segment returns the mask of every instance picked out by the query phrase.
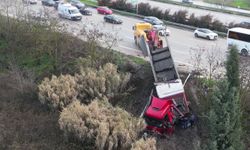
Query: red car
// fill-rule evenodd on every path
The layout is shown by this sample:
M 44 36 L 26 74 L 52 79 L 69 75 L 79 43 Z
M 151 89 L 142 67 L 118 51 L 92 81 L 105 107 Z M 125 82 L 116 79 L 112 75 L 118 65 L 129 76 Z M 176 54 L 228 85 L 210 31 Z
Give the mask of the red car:
M 112 10 L 111 10 L 107 7 L 102 6 L 97 8 L 97 12 L 100 14 L 106 14 L 104 15 L 108 14 L 112 14 Z

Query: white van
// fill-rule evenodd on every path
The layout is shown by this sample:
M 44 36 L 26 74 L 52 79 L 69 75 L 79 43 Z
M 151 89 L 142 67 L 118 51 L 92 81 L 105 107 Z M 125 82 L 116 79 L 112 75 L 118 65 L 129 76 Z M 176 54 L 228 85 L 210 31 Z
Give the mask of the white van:
M 58 8 L 58 13 L 60 17 L 72 20 L 80 20 L 82 19 L 82 15 L 81 14 L 77 8 L 68 3 L 64 4 L 66 3 L 59 3 Z

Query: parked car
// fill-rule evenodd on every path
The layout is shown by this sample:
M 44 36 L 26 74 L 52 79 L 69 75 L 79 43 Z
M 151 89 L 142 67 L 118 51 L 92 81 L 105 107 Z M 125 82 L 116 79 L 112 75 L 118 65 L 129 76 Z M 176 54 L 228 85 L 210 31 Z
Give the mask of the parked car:
M 164 24 L 163 21 L 160 20 L 156 17 L 150 16 L 146 16 L 148 17 L 144 17 L 143 21 L 147 22 L 153 25 L 163 25 Z
M 68 3 L 64 4 L 65 3 L 59 3 L 58 8 L 58 13 L 60 17 L 72 20 L 80 20 L 82 19 L 82 15 L 81 14 L 77 8 Z
M 112 15 L 106 15 L 105 17 L 104 15 L 104 20 L 105 22 L 109 22 L 115 24 L 122 24 L 123 22 L 121 19 L 116 16 Z
M 37 4 L 37 0 L 22 0 L 23 3 L 28 4 Z
M 203 28 L 199 28 L 194 31 L 194 36 L 196 37 L 200 37 L 205 38 L 211 40 L 216 40 L 218 38 L 218 34 L 208 29 Z
M 183 3 L 192 4 L 193 4 L 193 0 L 182 0 Z
M 42 0 L 41 3 L 42 1 L 42 5 L 50 6 L 54 6 L 55 5 L 55 1 L 53 0 Z
M 88 8 L 84 7 L 85 8 L 82 8 L 79 10 L 82 15 L 92 15 L 92 13 Z
M 100 14 L 106 14 L 104 15 L 108 14 L 112 14 L 113 13 L 112 10 L 107 7 L 103 6 L 101 6 L 97 8 L 97 12 Z
M 153 28 L 157 30 L 159 35 L 162 36 L 169 36 L 170 34 L 170 30 L 166 27 L 168 26 L 162 25 L 153 25 Z
M 71 0 L 70 2 L 72 6 L 74 6 L 78 8 L 79 9 L 86 7 L 85 6 L 85 4 L 78 0 Z

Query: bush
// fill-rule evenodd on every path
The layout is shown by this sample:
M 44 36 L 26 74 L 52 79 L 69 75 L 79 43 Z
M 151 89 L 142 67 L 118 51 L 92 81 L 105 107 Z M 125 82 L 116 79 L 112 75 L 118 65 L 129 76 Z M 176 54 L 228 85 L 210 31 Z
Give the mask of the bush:
M 80 142 L 85 144 L 88 143 L 94 143 L 97 149 L 113 149 L 117 150 L 120 149 L 129 149 L 138 136 L 139 131 L 145 127 L 142 121 L 137 119 L 133 117 L 127 112 L 117 107 L 112 107 L 105 99 L 101 101 L 97 99 L 93 101 L 88 105 L 81 105 L 79 101 L 75 101 L 66 108 L 64 108 L 60 115 L 59 123 L 60 127 L 64 132 L 66 137 L 69 138 L 76 137 Z
M 111 4 L 111 0 L 98 0 L 98 5 L 101 6 L 110 6 Z
M 196 14 L 192 13 L 189 18 L 188 23 L 189 25 L 194 26 L 198 26 L 199 20 L 195 15 Z
M 61 109 L 65 107 L 77 98 L 78 93 L 76 90 L 77 85 L 74 77 L 69 75 L 61 75 L 58 77 L 57 77 L 53 75 L 51 79 L 47 78 L 46 77 L 38 87 L 39 91 L 39 99 L 41 103 L 46 104 L 51 108 L 56 109 L 63 110 Z
M 149 138 L 145 140 L 143 139 L 141 139 L 132 144 L 132 149 L 130 150 L 147 150 L 145 149 L 152 150 L 156 150 L 156 142 L 155 138 Z
M 118 73 L 117 68 L 117 66 L 110 63 L 107 63 L 107 64 L 97 70 L 92 68 L 88 68 L 82 69 L 80 74 L 76 74 L 77 88 L 77 89 L 79 93 L 79 98 L 85 102 L 86 103 L 90 102 L 88 101 L 97 97 L 100 98 L 102 97 L 113 98 L 116 96 L 121 95 L 125 91 L 131 75 L 128 73 Z
M 163 15 L 163 19 L 167 21 L 171 21 L 172 20 L 172 16 L 170 14 L 170 10 L 169 9 L 165 10 L 165 11 Z
M 224 32 L 226 32 L 226 28 L 222 22 L 216 19 L 212 22 L 212 28 L 210 29 Z
M 154 7 L 152 8 L 151 8 L 150 12 L 152 13 L 149 13 L 153 16 L 158 17 L 156 18 L 163 19 L 164 17 L 164 15 L 162 11 L 159 7 Z
M 210 28 L 210 27 L 212 23 L 213 18 L 209 13 L 208 15 L 202 16 L 199 18 L 199 22 L 198 26 L 201 27 L 206 28 Z
M 139 3 L 138 6 L 138 14 L 148 16 L 152 15 L 151 14 L 151 7 L 149 3 Z
M 175 22 L 180 23 L 181 23 L 185 24 L 187 21 L 187 13 L 189 13 L 185 10 L 180 10 L 178 11 L 173 14 L 173 18 Z

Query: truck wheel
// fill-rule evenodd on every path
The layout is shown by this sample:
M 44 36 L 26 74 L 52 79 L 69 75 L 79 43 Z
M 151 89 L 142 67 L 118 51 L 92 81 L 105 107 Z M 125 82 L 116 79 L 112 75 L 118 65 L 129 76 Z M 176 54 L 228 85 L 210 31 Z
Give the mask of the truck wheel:
M 246 49 L 242 49 L 241 51 L 241 55 L 244 56 L 248 56 L 248 51 Z
M 195 33 L 195 37 L 198 37 L 198 35 L 199 34 Z
M 135 45 L 138 45 L 137 41 L 137 37 L 135 35 L 134 38 Z

